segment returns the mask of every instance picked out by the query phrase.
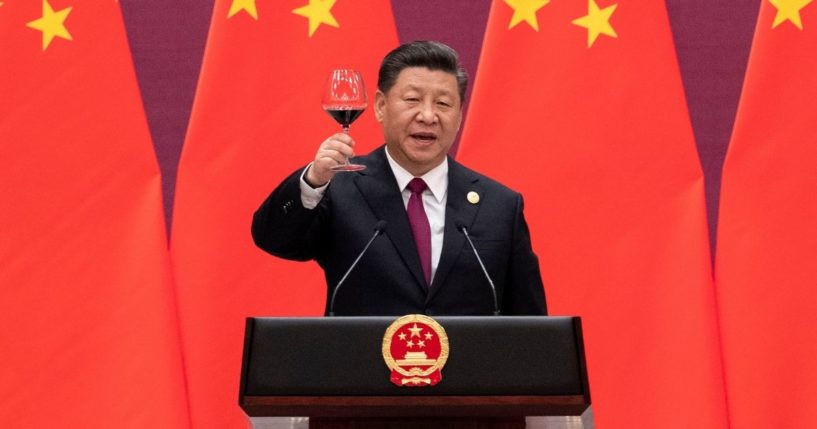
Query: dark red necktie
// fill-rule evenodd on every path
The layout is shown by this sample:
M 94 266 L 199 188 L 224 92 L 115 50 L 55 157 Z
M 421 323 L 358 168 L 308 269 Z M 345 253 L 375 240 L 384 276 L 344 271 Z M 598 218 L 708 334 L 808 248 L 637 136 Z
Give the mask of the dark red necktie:
M 422 196 L 423 191 L 427 190 L 427 185 L 421 178 L 413 178 L 406 187 L 412 192 L 407 205 L 407 212 L 409 221 L 426 281 L 429 287 L 431 283 L 431 234 L 429 221 L 425 211 Z

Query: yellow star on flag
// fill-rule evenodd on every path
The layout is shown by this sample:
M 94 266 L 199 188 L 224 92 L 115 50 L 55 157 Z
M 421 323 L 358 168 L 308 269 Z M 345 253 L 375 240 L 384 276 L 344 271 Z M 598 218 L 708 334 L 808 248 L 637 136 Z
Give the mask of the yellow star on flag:
M 337 0 L 309 0 L 309 4 L 293 10 L 292 11 L 294 14 L 308 18 L 309 22 L 309 38 L 313 35 L 317 29 L 322 24 L 329 25 L 338 28 L 339 24 L 331 13 L 331 10 Z
M 55 12 L 47 0 L 43 0 L 43 17 L 27 23 L 26 26 L 43 32 L 42 43 L 42 50 L 45 51 L 55 37 L 59 37 L 68 40 L 72 40 L 72 36 L 65 27 L 64 22 L 71 11 L 73 7 L 69 7 Z
M 527 22 L 535 31 L 539 31 L 538 22 L 536 15 L 536 12 L 550 2 L 550 0 L 506 0 L 504 2 L 514 10 L 508 29 L 515 27 L 518 24 L 523 21 Z
M 803 31 L 803 27 L 800 14 L 800 10 L 812 2 L 812 0 L 768 0 L 777 10 L 772 26 L 773 30 L 775 28 L 783 22 L 788 20 L 799 29 Z
M 588 31 L 587 48 L 591 47 L 600 34 L 604 34 L 617 39 L 617 34 L 609 22 L 611 16 L 617 7 L 617 3 L 601 10 L 594 0 L 588 0 L 588 14 L 571 22 L 574 24 L 586 28 Z
M 242 10 L 249 14 L 253 19 L 258 20 L 257 8 L 256 5 L 255 0 L 232 0 L 232 2 L 228 14 L 228 19 L 232 17 Z

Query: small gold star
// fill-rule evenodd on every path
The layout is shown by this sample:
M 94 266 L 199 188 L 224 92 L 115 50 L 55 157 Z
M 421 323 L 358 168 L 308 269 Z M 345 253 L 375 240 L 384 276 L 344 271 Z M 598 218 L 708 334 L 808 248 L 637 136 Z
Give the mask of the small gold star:
M 417 344 L 420 347 L 425 347 L 425 341 L 421 340 L 419 340 Z
M 313 35 L 321 24 L 324 24 L 338 28 L 339 24 L 331 13 L 331 10 L 337 0 L 309 0 L 309 4 L 292 10 L 294 14 L 308 18 L 309 22 L 309 38 Z
M 242 10 L 244 11 L 257 21 L 258 19 L 257 9 L 256 5 L 255 0 L 233 0 L 230 7 L 228 14 L 228 19 L 232 17 Z
M 404 333 L 400 333 L 399 335 L 399 339 L 401 340 L 405 340 L 406 338 L 406 334 Z
M 587 46 L 589 49 L 594 43 L 600 34 L 604 34 L 617 39 L 617 34 L 609 22 L 611 16 L 618 6 L 614 4 L 601 10 L 594 0 L 588 0 L 588 14 L 571 22 L 588 30 Z
M 800 30 L 803 30 L 800 12 L 803 8 L 812 2 L 812 0 L 769 0 L 769 3 L 773 5 L 777 10 L 772 26 L 773 30 L 775 28 L 785 21 L 789 21 Z
M 72 6 L 55 12 L 47 0 L 43 0 L 43 16 L 36 20 L 27 23 L 26 26 L 43 32 L 42 43 L 42 50 L 45 51 L 55 37 L 59 37 L 68 40 L 72 40 L 72 36 L 68 31 L 64 23 L 68 15 L 72 11 Z
M 432 339 L 433 337 L 434 336 L 430 333 L 426 333 L 425 335 L 425 339 L 428 340 Z
M 407 347 L 411 348 L 412 347 L 416 344 L 413 343 L 413 341 L 408 341 L 407 343 Z
M 505 0 L 505 3 L 514 10 L 508 29 L 511 29 L 521 22 L 524 21 L 530 25 L 535 31 L 539 31 L 538 22 L 536 15 L 536 12 L 550 2 L 550 0 Z

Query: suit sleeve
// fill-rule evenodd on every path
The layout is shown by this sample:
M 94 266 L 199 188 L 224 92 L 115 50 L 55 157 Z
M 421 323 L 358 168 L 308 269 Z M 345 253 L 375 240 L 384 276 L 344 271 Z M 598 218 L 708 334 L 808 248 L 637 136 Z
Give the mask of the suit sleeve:
M 320 241 L 325 236 L 322 231 L 327 215 L 328 191 L 324 196 L 323 200 L 313 209 L 306 209 L 301 202 L 300 179 L 304 169 L 303 167 L 290 175 L 271 193 L 254 214 L 251 228 L 253 240 L 258 247 L 273 255 L 287 259 L 302 261 L 317 259 L 322 248 Z
M 517 194 L 517 203 L 512 242 L 511 255 L 508 270 L 508 277 L 503 299 L 503 313 L 511 315 L 547 315 L 546 301 L 539 266 L 538 258 L 532 250 L 529 231 L 523 212 L 524 204 L 522 196 Z

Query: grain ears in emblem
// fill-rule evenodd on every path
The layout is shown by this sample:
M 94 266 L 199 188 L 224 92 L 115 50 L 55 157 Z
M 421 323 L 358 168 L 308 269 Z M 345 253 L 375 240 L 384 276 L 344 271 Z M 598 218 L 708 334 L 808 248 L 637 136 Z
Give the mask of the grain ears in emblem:
M 395 320 L 387 329 L 383 339 L 382 352 L 385 362 L 391 372 L 390 381 L 398 386 L 420 387 L 425 386 L 433 386 L 440 382 L 442 378 L 441 371 L 449 356 L 449 344 L 447 334 L 441 325 L 433 319 L 424 315 L 406 315 Z

